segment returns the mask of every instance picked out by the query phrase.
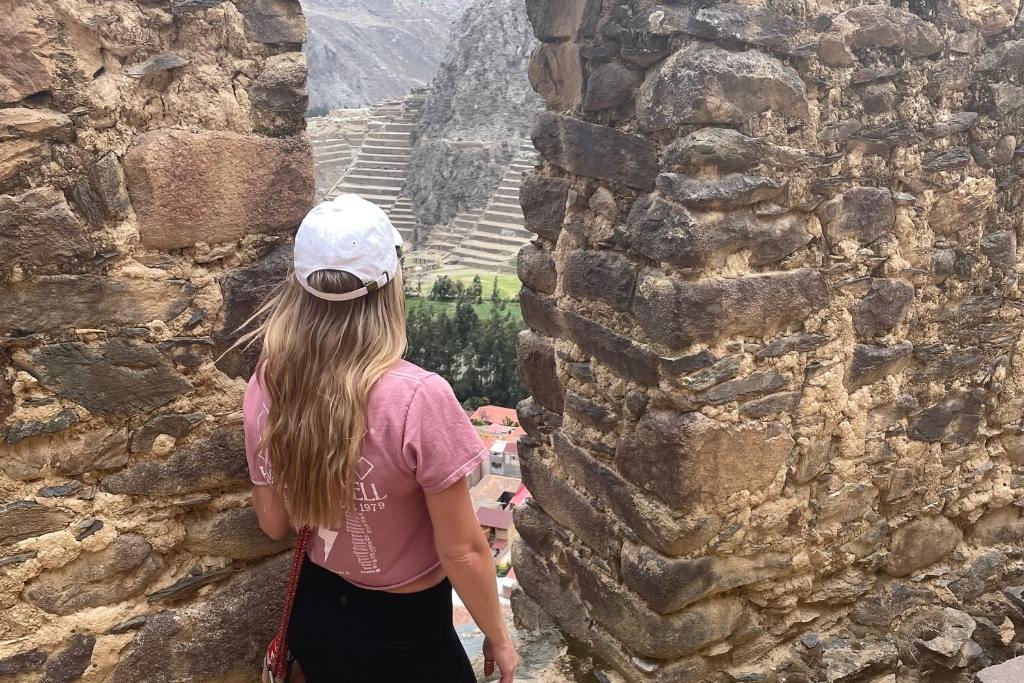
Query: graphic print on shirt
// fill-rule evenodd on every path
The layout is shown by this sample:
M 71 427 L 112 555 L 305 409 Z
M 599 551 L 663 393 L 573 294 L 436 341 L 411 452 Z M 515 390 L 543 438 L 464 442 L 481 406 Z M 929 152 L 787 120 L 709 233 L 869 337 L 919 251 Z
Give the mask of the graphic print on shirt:
M 357 481 L 353 482 L 354 490 L 355 512 L 346 515 L 345 527 L 351 538 L 352 548 L 362 574 L 380 573 L 376 549 L 373 543 L 372 529 L 364 513 L 382 511 L 388 494 L 379 492 L 375 483 L 366 480 L 375 466 L 362 455 L 356 465 Z
M 265 448 L 256 455 L 255 460 L 259 473 L 268 483 L 272 483 L 270 468 L 268 457 L 267 449 Z M 269 408 L 264 400 L 261 404 L 261 409 L 256 418 L 257 433 L 261 439 L 264 431 L 265 424 L 269 414 Z

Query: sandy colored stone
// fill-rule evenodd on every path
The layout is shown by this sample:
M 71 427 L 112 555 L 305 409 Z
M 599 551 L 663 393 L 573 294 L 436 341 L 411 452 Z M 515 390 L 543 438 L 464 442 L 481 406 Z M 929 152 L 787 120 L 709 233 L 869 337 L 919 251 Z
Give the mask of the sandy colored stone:
M 55 67 L 52 50 L 46 33 L 41 26 L 33 22 L 32 12 L 18 12 L 13 17 L 9 14 L 0 27 L 0 103 L 12 103 L 39 92 L 49 89 L 52 84 Z
M 278 232 L 295 227 L 313 204 L 314 180 L 311 148 L 307 138 L 267 138 L 212 131 L 195 133 L 178 130 L 162 130 L 143 134 L 124 158 L 124 166 L 130 197 L 138 219 L 141 238 L 146 246 L 163 249 L 186 247 L 200 241 L 214 243 L 236 240 L 251 233 Z
M 62 135 L 68 132 L 73 126 L 71 119 L 62 113 L 49 109 L 36 109 L 20 107 L 0 109 L 0 142 L 23 137 L 44 137 L 54 135 Z
M 886 566 L 886 572 L 894 576 L 907 576 L 918 570 L 929 566 L 949 554 L 961 542 L 963 535 L 962 531 L 947 518 L 939 516 L 930 516 L 914 520 L 897 529 L 893 534 L 890 550 L 891 556 Z

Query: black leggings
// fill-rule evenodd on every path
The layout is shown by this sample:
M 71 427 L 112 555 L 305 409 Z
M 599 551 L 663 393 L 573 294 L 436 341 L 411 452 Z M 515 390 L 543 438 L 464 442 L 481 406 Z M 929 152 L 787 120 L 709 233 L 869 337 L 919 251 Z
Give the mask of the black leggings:
M 308 683 L 475 683 L 476 678 L 453 625 L 452 587 L 447 579 L 426 590 L 404 594 L 362 589 L 348 582 L 338 575 L 311 562 L 307 556 L 303 565 L 288 634 L 288 649 L 298 661 Z

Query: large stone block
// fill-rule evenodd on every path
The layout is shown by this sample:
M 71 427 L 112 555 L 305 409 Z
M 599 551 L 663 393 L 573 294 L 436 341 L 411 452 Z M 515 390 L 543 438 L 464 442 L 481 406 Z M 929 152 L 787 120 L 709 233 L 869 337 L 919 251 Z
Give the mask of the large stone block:
M 297 225 L 314 203 L 314 180 L 312 151 L 307 137 L 270 138 L 219 131 L 195 133 L 178 130 L 159 130 L 142 134 L 123 160 L 131 200 L 136 212 L 143 245 L 159 249 L 172 249 L 190 246 L 199 241 L 210 243 L 233 241 L 247 234 L 285 231 Z
M 218 280 L 224 303 L 224 311 L 223 322 L 214 336 L 222 343 L 232 342 L 240 336 L 239 328 L 250 318 L 267 299 L 270 293 L 290 271 L 292 260 L 292 245 L 281 245 L 274 248 L 256 262 L 226 271 Z
M 574 297 L 601 301 L 620 311 L 626 310 L 632 298 L 637 276 L 638 267 L 620 254 L 610 251 L 574 250 L 565 257 L 564 265 L 563 288 L 565 293 Z
M 873 278 L 870 283 L 867 293 L 850 308 L 854 327 L 859 337 L 869 339 L 887 334 L 903 321 L 915 297 L 914 287 L 898 280 L 882 278 Z
M 674 612 L 707 597 L 763 580 L 783 576 L 792 570 L 792 556 L 772 553 L 750 557 L 710 556 L 683 559 L 667 557 L 644 545 L 628 542 L 622 547 L 621 568 L 624 583 L 644 598 L 651 607 L 663 615 Z
M 553 243 L 557 241 L 562 229 L 562 225 L 565 217 L 570 181 L 563 178 L 556 178 L 533 175 L 526 175 L 522 180 L 519 190 L 520 205 L 524 215 L 524 227 L 529 231 L 537 234 Z
M 589 630 L 590 620 L 586 607 L 577 593 L 566 586 L 567 580 L 561 576 L 556 565 L 525 543 L 514 543 L 512 549 L 512 562 L 517 574 L 517 579 L 524 589 L 561 628 L 572 635 L 586 642 Z
M 63 529 L 70 523 L 73 518 L 69 510 L 56 507 L 45 507 L 33 501 L 25 500 L 17 500 L 0 505 L 0 546 L 9 543 Z
M 795 16 L 773 12 L 756 6 L 728 2 L 717 5 L 701 8 L 695 11 L 686 23 L 684 32 L 710 40 L 739 43 L 760 46 L 769 50 L 790 51 L 802 29 L 800 20 Z
M 140 595 L 162 569 L 162 560 L 143 537 L 135 534 L 126 534 L 118 537 L 109 547 L 95 553 L 85 553 L 69 564 L 59 569 L 46 572 L 29 583 L 24 594 L 26 599 L 40 609 L 51 614 L 66 615 L 85 609 L 116 603 Z
M 564 335 L 564 323 L 563 312 L 558 308 L 556 300 L 552 297 L 544 297 L 525 285 L 521 288 L 519 298 L 523 319 L 528 327 L 548 336 L 557 338 Z
M 606 365 L 617 374 L 624 378 L 645 384 L 654 385 L 658 383 L 658 358 L 652 351 L 596 322 L 572 312 L 564 312 L 565 326 L 571 339 L 587 354 L 592 356 Z
M 112 278 L 94 275 L 59 275 L 40 277 L 11 287 L 0 296 L 0 330 L 48 331 L 72 328 L 112 325 L 144 324 L 156 320 L 167 321 L 173 319 L 190 305 L 195 295 L 195 287 L 182 280 L 165 280 L 161 281 Z M 38 302 L 47 302 L 46 306 L 37 306 Z
M 537 450 L 529 448 L 521 457 L 524 483 L 545 513 L 555 520 L 564 528 L 574 533 L 585 545 L 606 558 L 614 555 L 617 549 L 611 530 L 610 521 L 605 514 L 597 510 L 587 496 L 579 491 L 562 476 L 558 475 L 551 470 L 550 465 L 541 459 Z M 535 548 L 540 549 L 540 545 L 533 543 Z
M 226 584 L 210 597 L 177 609 L 161 611 L 151 615 L 121 657 L 109 678 L 110 683 L 124 683 L 178 681 L 240 681 L 257 679 L 266 647 L 277 625 L 291 556 L 287 553 L 236 572 Z
M 63 194 L 50 187 L 40 187 L 16 196 L 6 195 L 0 196 L 0 267 L 7 268 L 16 265 L 23 267 L 66 263 L 91 257 L 95 251 L 86 238 L 82 224 L 72 212 Z
M 744 276 L 730 279 L 708 278 L 695 281 L 679 281 L 664 276 L 655 271 L 647 271 L 641 276 L 633 304 L 633 310 L 642 329 L 652 340 L 678 349 L 696 341 L 710 342 L 740 334 L 764 336 L 781 331 L 802 321 L 829 304 L 829 294 L 826 280 L 816 271 L 803 269 L 794 271 Z
M 250 507 L 231 509 L 217 514 L 210 519 L 195 521 L 187 525 L 187 534 L 184 545 L 185 549 L 196 555 L 212 555 L 247 560 L 255 559 L 278 553 L 292 546 L 294 542 L 293 537 L 275 541 L 266 535 L 261 529 L 254 510 Z
M 547 112 L 540 114 L 532 132 L 532 140 L 538 151 L 551 163 L 573 173 L 620 183 L 629 187 L 648 191 L 653 189 L 658 170 L 657 154 L 653 145 L 644 138 L 619 131 L 613 128 L 584 122 L 555 113 Z
M 892 576 L 907 576 L 920 569 L 928 567 L 952 552 L 963 538 L 963 532 L 946 517 L 932 516 L 915 519 L 902 526 L 893 533 L 890 549 L 890 557 L 884 570 Z
M 617 109 L 625 106 L 632 102 L 635 92 L 642 80 L 641 74 L 637 71 L 618 63 L 609 63 L 598 66 L 588 78 L 584 106 L 587 111 L 601 111 L 609 109 Z
M 854 51 L 863 48 L 895 48 L 903 50 L 909 57 L 922 57 L 932 55 L 941 51 L 944 45 L 941 34 L 933 25 L 906 10 L 886 5 L 871 5 L 852 8 L 835 17 L 829 30 L 821 39 L 818 49 L 818 55 L 824 63 L 830 66 L 849 66 L 859 63 Z
M 268 57 L 263 69 L 251 86 L 249 92 L 251 103 L 255 108 L 283 114 L 304 114 L 308 104 L 308 95 L 306 86 L 307 68 L 305 57 L 301 52 L 291 52 Z
M 41 683 L 70 683 L 81 678 L 88 668 L 91 662 L 96 639 L 95 635 L 77 634 L 71 638 L 67 646 L 55 654 L 47 663 Z
M 286 43 L 291 44 L 302 43 L 307 38 L 307 26 L 298 0 L 240 0 L 236 3 L 243 15 L 246 35 L 252 40 L 262 43 Z
M 807 97 L 804 83 L 796 72 L 773 57 L 754 50 L 732 52 L 719 47 L 695 43 L 676 52 L 651 73 L 640 88 L 637 101 L 637 122 L 642 130 L 653 131 L 684 124 L 703 123 L 739 124 L 766 111 L 796 117 L 807 116 Z
M 809 155 L 798 149 L 773 144 L 761 139 L 747 136 L 730 128 L 705 127 L 678 139 L 664 149 L 664 161 L 671 166 L 679 166 L 689 170 L 711 165 L 723 172 L 745 171 L 760 164 L 786 169 L 796 167 L 809 160 Z
M 600 500 L 644 542 L 665 554 L 676 556 L 691 553 L 707 544 L 718 532 L 721 522 L 716 516 L 702 513 L 689 517 L 683 517 L 639 487 L 623 478 L 611 468 L 593 458 L 582 448 L 571 443 L 562 434 L 555 434 L 554 442 L 559 464 L 569 476 Z
M 520 279 L 525 285 L 538 292 L 546 294 L 553 294 L 557 285 L 557 273 L 555 261 L 551 254 L 533 242 L 529 242 L 520 249 L 517 259 L 517 273 Z
M 578 44 L 565 42 L 563 43 L 545 43 L 538 46 L 532 54 L 529 62 L 528 75 L 530 83 L 534 90 L 543 97 L 549 109 L 558 110 L 576 109 L 582 103 L 584 78 L 582 61 Z
M 36 375 L 44 386 L 94 412 L 104 414 L 128 414 L 148 411 L 165 404 L 193 387 L 189 382 L 174 371 L 171 365 L 157 349 L 150 345 L 121 338 L 113 338 L 95 345 L 76 342 L 51 344 L 38 347 L 28 354 L 30 361 L 28 369 Z
M 584 600 L 589 604 L 591 616 L 624 644 L 642 656 L 663 659 L 672 659 L 696 653 L 703 648 L 726 639 L 740 626 L 743 615 L 743 600 L 738 597 L 713 598 L 668 615 L 661 615 L 650 609 L 640 598 L 605 574 L 571 553 L 567 553 L 574 577 Z
M 537 38 L 545 42 L 551 42 L 594 35 L 601 10 L 603 0 L 527 0 L 526 5 L 528 16 Z
M 160 496 L 174 495 L 233 486 L 248 481 L 248 473 L 241 427 L 218 429 L 207 438 L 179 449 L 163 460 L 143 461 L 130 466 L 122 472 L 105 477 L 102 481 L 103 490 L 116 494 Z
M 639 421 L 634 432 L 622 438 L 616 453 L 618 469 L 631 481 L 654 494 L 668 505 L 679 508 L 722 502 L 731 495 L 742 490 L 755 491 L 771 482 L 782 469 L 794 443 L 783 425 L 777 422 L 722 423 L 698 413 L 679 413 L 663 410 L 647 411 Z
M 846 191 L 840 196 L 821 205 L 817 210 L 830 241 L 836 243 L 845 238 L 852 238 L 863 244 L 868 244 L 884 235 L 892 233 L 895 222 L 895 208 L 890 191 L 886 188 L 858 187 Z
M 542 336 L 525 329 L 517 336 L 517 355 L 518 367 L 525 387 L 532 395 L 536 401 L 546 408 L 556 413 L 562 413 L 565 390 L 557 375 L 554 346 Z
M 690 209 L 657 196 L 645 196 L 635 202 L 630 212 L 626 226 L 616 235 L 624 245 L 649 258 L 687 268 L 700 268 L 723 265 L 726 257 L 740 251 L 748 251 L 750 265 L 764 265 L 779 261 L 808 244 L 821 231 L 817 221 L 812 215 L 793 212 L 771 217 L 762 217 L 749 210 L 721 212 Z
M 49 109 L 13 107 L 0 110 L 0 143 L 23 137 L 54 137 L 66 139 L 73 126 L 71 119 L 62 113 Z
M 911 416 L 908 434 L 912 439 L 929 442 L 965 444 L 975 441 L 984 416 L 986 392 L 979 388 L 963 388 L 954 392 L 949 396 L 925 408 Z
M 53 51 L 49 47 L 49 38 L 44 30 L 33 23 L 25 13 L 12 15 L 8 14 L 0 27 L 0 104 L 13 103 L 51 88 L 56 68 Z
M 734 173 L 718 178 L 695 178 L 684 174 L 662 173 L 656 180 L 657 188 L 669 198 L 687 206 L 703 209 L 713 209 L 724 210 L 741 208 L 772 199 L 782 191 L 782 185 L 768 178 Z

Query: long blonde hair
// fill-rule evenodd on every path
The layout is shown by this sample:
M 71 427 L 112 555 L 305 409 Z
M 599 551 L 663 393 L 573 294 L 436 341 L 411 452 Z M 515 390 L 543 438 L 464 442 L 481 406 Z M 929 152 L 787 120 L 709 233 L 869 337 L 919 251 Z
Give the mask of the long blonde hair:
M 263 319 L 257 328 L 241 337 L 239 345 L 262 340 L 262 349 L 257 368 L 272 405 L 257 448 L 267 449 L 274 490 L 285 496 L 293 524 L 326 527 L 338 525 L 342 512 L 353 508 L 354 482 L 362 438 L 367 430 L 368 393 L 377 380 L 403 357 L 407 346 L 404 289 L 400 270 L 388 284 L 361 297 L 346 301 L 329 301 L 315 297 L 300 286 L 293 272 L 246 324 Z M 354 275 L 340 271 L 317 271 L 309 277 L 309 285 L 322 292 L 337 293 L 351 291 L 363 285 Z

